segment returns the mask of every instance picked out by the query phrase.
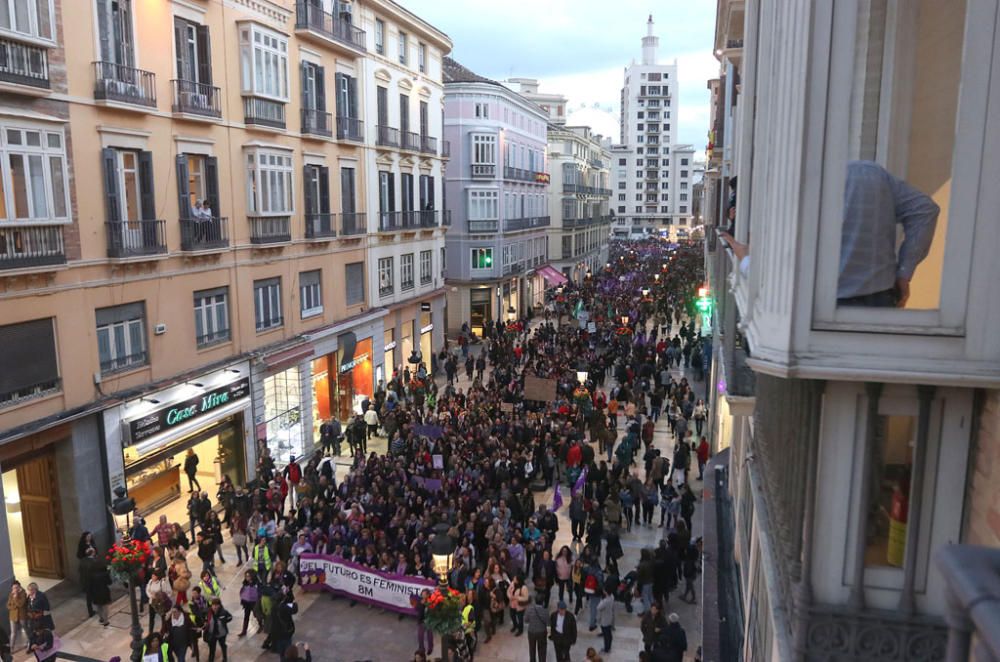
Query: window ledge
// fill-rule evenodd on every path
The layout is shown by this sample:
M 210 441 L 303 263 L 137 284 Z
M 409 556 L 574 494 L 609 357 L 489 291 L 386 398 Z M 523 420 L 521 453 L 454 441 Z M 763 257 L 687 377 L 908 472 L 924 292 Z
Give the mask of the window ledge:
M 196 352 L 203 352 L 217 349 L 226 345 L 232 344 L 233 340 L 231 336 L 230 337 L 211 342 L 199 344 L 196 345 Z
M 322 307 L 317 309 L 313 309 L 306 311 L 302 311 L 301 316 L 301 320 L 307 320 L 315 318 L 322 315 L 324 311 Z
M 281 330 L 285 327 L 282 323 L 278 325 L 272 326 L 261 329 L 255 329 L 256 334 L 259 336 Z
M 0 92 L 8 92 L 25 96 L 40 97 L 38 98 L 50 96 L 53 92 L 50 87 L 41 87 L 30 85 L 16 83 L 8 81 L 0 81 Z
M 148 359 L 146 363 L 126 366 L 118 369 L 106 372 L 102 371 L 100 374 L 102 381 L 106 379 L 117 379 L 137 373 L 143 370 L 147 370 L 152 366 Z
M 56 48 L 60 46 L 56 41 L 40 37 L 33 36 L 18 32 L 0 28 L 0 37 L 8 39 L 22 43 L 29 44 L 45 48 Z
M 43 402 L 47 402 L 54 399 L 63 397 L 64 393 L 60 384 L 60 388 L 44 393 L 3 404 L 0 404 L 0 412 L 7 414 L 14 411 Z

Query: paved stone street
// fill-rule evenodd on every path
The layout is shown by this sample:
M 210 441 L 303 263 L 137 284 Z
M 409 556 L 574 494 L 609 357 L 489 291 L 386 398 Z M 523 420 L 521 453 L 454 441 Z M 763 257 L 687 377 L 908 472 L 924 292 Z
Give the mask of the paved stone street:
M 361 604 L 350 608 L 348 600 L 327 595 L 299 593 L 295 641 L 310 642 L 314 660 L 321 662 L 402 662 L 410 660 L 417 647 L 415 620 Z M 63 651 L 105 659 L 115 655 L 127 656 L 130 619 L 128 600 L 121 599 L 112 605 L 111 625 L 104 629 L 93 618 L 63 636 Z M 224 584 L 223 602 L 234 615 L 229 642 L 230 659 L 235 661 L 276 660 L 278 656 L 260 649 L 264 636 L 258 632 L 252 618 L 249 636 L 237 639 L 242 617 L 238 595 L 243 570 L 235 562 L 235 551 L 228 539 L 223 547 L 228 563 L 217 566 L 220 581 Z M 611 654 L 602 656 L 605 662 L 634 662 L 642 648 L 639 615 L 627 613 L 622 603 L 616 603 L 616 626 Z M 510 632 L 508 615 L 506 624 L 488 645 L 480 645 L 475 659 L 510 662 L 528 659 L 527 636 L 514 637 Z M 635 526 L 630 533 L 623 532 L 621 539 L 624 556 L 618 563 L 623 574 L 635 568 L 642 548 L 656 546 L 666 529 Z M 682 602 L 675 593 L 670 600 L 667 612 L 677 612 L 687 633 L 689 645 L 685 660 L 693 660 L 701 638 L 700 606 Z M 573 660 L 583 660 L 587 646 L 600 650 L 603 644 L 599 629 L 590 633 L 587 628 L 588 611 L 586 605 L 578 617 L 579 638 L 573 652 Z M 666 418 L 662 417 L 656 427 L 653 444 L 667 457 L 672 457 L 673 443 Z M 560 527 L 554 548 L 569 545 L 578 553 L 580 544 L 572 545 L 567 504 L 559 512 Z M 700 500 L 694 516 L 693 538 L 703 534 Z M 553 489 L 536 494 L 536 503 L 552 503 Z M 386 443 L 382 438 L 369 442 L 369 451 L 384 452 Z M 345 457 L 338 464 L 338 479 L 348 471 L 350 459 Z M 700 497 L 703 483 L 693 480 L 692 487 Z M 469 386 L 463 372 L 457 387 L 465 389 Z M 558 591 L 554 588 L 550 608 L 555 609 Z M 569 490 L 564 487 L 563 496 L 568 504 Z M 549 659 L 554 659 L 554 652 L 550 644 Z M 637 471 L 645 474 L 640 460 Z M 659 512 L 657 508 L 654 525 L 658 524 Z M 704 386 L 699 383 L 694 386 L 700 392 Z M 145 614 L 142 621 L 145 628 L 148 618 Z M 681 376 L 681 371 L 674 371 L 675 378 Z M 699 584 L 697 596 L 703 595 Z

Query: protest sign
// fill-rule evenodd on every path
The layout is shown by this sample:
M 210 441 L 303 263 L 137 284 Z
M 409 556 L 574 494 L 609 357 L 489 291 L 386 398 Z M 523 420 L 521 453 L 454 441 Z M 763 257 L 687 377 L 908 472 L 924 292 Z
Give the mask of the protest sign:
M 513 403 L 506 402 L 502 402 L 500 405 L 500 410 L 503 412 L 513 412 L 514 408 Z
M 440 439 L 444 433 L 443 427 L 438 425 L 413 425 L 413 432 L 419 436 L 425 436 L 431 439 Z
M 525 376 L 524 393 L 524 399 L 550 402 L 556 399 L 557 379 L 545 379 L 532 376 Z
M 433 581 L 417 577 L 381 572 L 331 555 L 301 554 L 300 559 L 300 583 L 303 590 L 322 590 L 342 595 L 386 609 L 409 615 L 416 615 L 416 610 L 411 600 L 424 589 L 432 589 L 437 585 Z
M 432 467 L 435 469 L 444 469 L 443 455 L 439 454 L 432 454 Z

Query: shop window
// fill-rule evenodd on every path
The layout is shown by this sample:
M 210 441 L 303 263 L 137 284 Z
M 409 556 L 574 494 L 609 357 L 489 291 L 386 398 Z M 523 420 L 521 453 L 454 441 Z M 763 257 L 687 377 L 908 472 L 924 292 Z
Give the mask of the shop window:
M 295 366 L 264 379 L 264 408 L 267 446 L 276 463 L 280 466 L 287 464 L 291 455 L 300 456 L 304 453 L 304 432 L 302 428 L 300 370 Z
M 56 350 L 53 317 L 31 321 L 0 326 L 0 365 L 4 366 L 0 379 L 0 406 L 5 406 L 58 391 L 61 385 Z M 31 356 L 31 360 L 24 359 Z
M 254 281 L 255 326 L 257 331 L 263 331 L 282 326 L 283 324 L 281 294 L 281 277 Z
M 145 331 L 144 302 L 137 302 L 112 307 L 96 309 L 96 326 L 101 374 L 107 374 L 127 370 L 148 364 L 148 356 Z
M 323 304 L 321 282 L 321 270 L 312 270 L 314 271 L 301 272 L 299 276 L 300 310 L 302 319 L 323 314 Z
M 208 290 L 194 291 L 194 304 L 196 343 L 198 347 L 205 347 L 230 340 L 230 330 L 228 300 L 228 287 L 221 287 Z
M 364 285 L 364 262 L 356 262 L 345 265 L 346 305 L 351 306 L 364 303 L 365 290 Z

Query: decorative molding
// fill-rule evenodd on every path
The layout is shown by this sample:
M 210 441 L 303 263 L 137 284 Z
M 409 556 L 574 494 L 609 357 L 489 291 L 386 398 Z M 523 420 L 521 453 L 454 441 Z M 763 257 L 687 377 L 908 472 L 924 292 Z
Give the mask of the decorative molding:
M 391 75 L 389 71 L 383 68 L 379 68 L 373 74 L 376 79 L 388 83 L 390 83 L 392 79 Z
M 248 10 L 256 14 L 261 18 L 267 21 L 273 21 L 281 24 L 282 28 L 292 15 L 292 12 L 284 7 L 276 3 L 269 0 L 224 0 L 224 5 L 231 8 Z
M 299 48 L 300 60 L 309 62 L 323 67 L 324 62 L 322 54 L 309 48 L 300 45 Z
M 944 622 L 930 617 L 905 618 L 894 612 L 878 612 L 871 610 L 848 611 L 838 607 L 817 606 L 810 610 L 805 657 L 806 661 L 899 662 L 930 662 L 944 659 L 948 633 Z
M 97 130 L 100 135 L 102 148 L 114 147 L 145 150 L 148 146 L 148 140 L 152 133 L 151 131 L 108 126 L 104 125 L 98 125 Z

